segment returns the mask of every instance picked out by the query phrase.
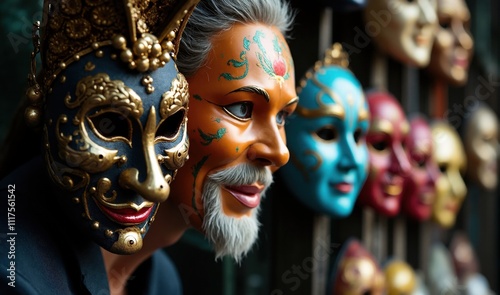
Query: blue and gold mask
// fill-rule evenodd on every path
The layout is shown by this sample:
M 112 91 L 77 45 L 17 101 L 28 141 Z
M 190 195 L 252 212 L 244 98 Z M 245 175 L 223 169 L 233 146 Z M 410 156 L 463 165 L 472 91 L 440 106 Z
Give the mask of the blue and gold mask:
M 368 154 L 364 138 L 369 126 L 369 112 L 360 83 L 347 68 L 347 59 L 339 44 L 335 44 L 327 54 L 325 61 L 318 62 L 313 70 L 309 71 L 302 82 L 299 97 L 299 103 L 294 116 L 290 118 L 286 126 L 287 143 L 291 156 L 290 162 L 282 168 L 281 173 L 285 183 L 295 196 L 303 203 L 315 211 L 335 217 L 344 217 L 350 214 L 355 203 L 358 194 L 367 176 Z
M 33 105 L 27 109 L 28 122 L 33 123 L 42 118 L 40 106 L 44 105 L 43 129 L 46 166 L 63 216 L 70 219 L 79 230 L 105 249 L 118 254 L 131 254 L 141 249 L 143 238 L 153 220 L 160 203 L 168 198 L 172 181 L 178 168 L 182 167 L 188 156 L 189 143 L 186 133 L 187 107 L 189 95 L 187 82 L 175 65 L 175 48 L 184 22 L 198 1 L 172 1 L 160 4 L 130 0 L 73 1 L 71 7 L 64 2 L 47 0 L 44 7 L 45 17 L 40 46 L 35 41 L 35 52 L 41 49 L 43 68 L 38 78 L 33 72 L 28 93 Z

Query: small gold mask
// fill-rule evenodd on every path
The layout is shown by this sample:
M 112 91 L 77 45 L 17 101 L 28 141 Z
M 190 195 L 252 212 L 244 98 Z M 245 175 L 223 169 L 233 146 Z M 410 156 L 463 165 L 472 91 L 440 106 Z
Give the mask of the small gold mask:
M 466 164 L 466 158 L 463 146 L 459 136 L 455 129 L 449 123 L 441 122 L 436 122 L 431 126 L 433 143 L 433 156 L 441 171 L 436 183 L 436 199 L 432 209 L 432 219 L 444 228 L 448 228 L 454 225 L 456 216 L 467 193 L 467 189 L 462 177 L 461 173 L 465 172 Z

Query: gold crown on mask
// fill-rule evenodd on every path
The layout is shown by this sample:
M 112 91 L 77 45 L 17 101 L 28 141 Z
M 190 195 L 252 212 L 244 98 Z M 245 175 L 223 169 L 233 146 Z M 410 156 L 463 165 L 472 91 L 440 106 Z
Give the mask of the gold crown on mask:
M 343 48 L 341 44 L 336 42 L 331 47 L 326 50 L 323 60 L 319 60 L 315 63 L 313 68 L 306 73 L 299 83 L 300 86 L 297 89 L 298 94 L 306 84 L 309 79 L 313 76 L 315 72 L 319 71 L 322 68 L 326 66 L 338 66 L 343 68 L 348 69 L 349 63 L 348 54 Z
M 126 64 L 129 69 L 141 72 L 153 71 L 175 58 L 183 29 L 191 12 L 200 0 L 44 0 L 43 28 L 39 22 L 35 23 L 33 30 L 34 51 L 31 56 L 31 72 L 28 78 L 29 87 L 26 94 L 30 104 L 26 109 L 25 118 L 29 126 L 38 126 L 41 120 L 41 107 L 44 95 L 52 91 L 51 86 L 60 73 L 70 64 L 76 62 L 83 56 L 92 53 L 101 58 L 104 54 L 101 48 L 107 46 L 112 46 L 117 50 L 110 57 Z M 36 56 L 40 51 L 42 60 L 42 70 L 37 78 L 36 72 Z

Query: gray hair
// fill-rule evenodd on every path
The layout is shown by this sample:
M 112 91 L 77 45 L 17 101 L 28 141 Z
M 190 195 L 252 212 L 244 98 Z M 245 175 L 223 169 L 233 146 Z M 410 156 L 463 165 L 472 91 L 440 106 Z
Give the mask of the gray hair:
M 234 23 L 261 23 L 268 26 L 275 26 L 286 38 L 291 28 L 295 14 L 285 0 L 201 0 L 190 17 L 183 33 L 176 61 L 179 71 L 187 77 L 192 76 L 199 68 L 203 66 L 212 47 L 212 37 L 220 32 L 230 29 Z

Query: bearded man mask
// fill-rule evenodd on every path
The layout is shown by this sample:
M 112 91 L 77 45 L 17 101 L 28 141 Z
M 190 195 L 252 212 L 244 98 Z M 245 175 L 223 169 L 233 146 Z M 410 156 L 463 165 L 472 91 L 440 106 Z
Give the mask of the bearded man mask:
M 174 192 L 171 199 L 180 211 L 185 223 L 202 232 L 213 245 L 217 257 L 229 255 L 238 260 L 249 251 L 256 240 L 259 228 L 258 214 L 262 198 L 272 182 L 272 173 L 285 164 L 289 159 L 284 126 L 287 116 L 294 112 L 298 99 L 295 88 L 294 69 L 292 57 L 284 35 L 290 14 L 287 5 L 280 1 L 264 1 L 258 9 L 252 8 L 255 2 L 245 1 L 215 9 L 217 0 L 200 2 L 187 25 L 185 31 L 191 38 L 182 40 L 179 60 L 186 62 L 181 67 L 188 81 L 191 98 L 189 104 L 189 134 L 191 146 L 190 160 L 184 168 L 179 170 L 176 181 L 172 186 Z M 199 58 L 197 67 L 192 64 L 193 57 Z M 200 56 L 195 53 L 201 51 L 207 56 Z

